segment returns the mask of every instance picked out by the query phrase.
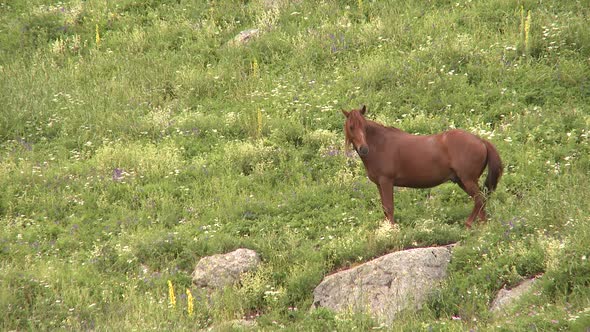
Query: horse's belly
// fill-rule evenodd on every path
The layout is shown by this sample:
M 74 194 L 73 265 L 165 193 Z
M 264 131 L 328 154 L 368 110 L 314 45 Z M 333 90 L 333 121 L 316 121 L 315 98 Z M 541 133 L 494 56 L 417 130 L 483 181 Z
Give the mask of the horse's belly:
M 456 177 L 455 173 L 449 168 L 445 167 L 422 169 L 416 168 L 407 170 L 406 172 L 399 172 L 395 178 L 394 183 L 395 186 L 415 188 L 429 188 L 437 186 L 450 180 Z
M 437 186 L 450 180 L 450 178 L 441 178 L 443 179 L 437 178 L 439 179 L 414 179 L 410 180 L 404 179 L 400 179 L 394 182 L 394 185 L 399 187 L 420 188 L 431 188 Z

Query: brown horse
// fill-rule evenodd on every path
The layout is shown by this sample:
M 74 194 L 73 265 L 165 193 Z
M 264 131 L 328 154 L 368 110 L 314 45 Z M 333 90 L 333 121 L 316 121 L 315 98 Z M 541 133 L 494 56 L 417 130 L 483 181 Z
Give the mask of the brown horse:
M 451 181 L 459 185 L 474 201 L 475 205 L 466 222 L 466 227 L 470 228 L 476 216 L 485 222 L 486 216 L 484 209 L 485 200 L 477 182 L 487 165 L 488 173 L 485 183 L 488 193 L 495 190 L 503 171 L 501 159 L 495 147 L 488 141 L 462 130 L 455 129 L 432 135 L 413 135 L 396 128 L 385 126 L 365 118 L 366 105 L 359 110 L 342 111 L 346 118 L 344 127 L 347 149 L 351 144 L 362 160 L 369 178 L 378 187 L 385 216 L 394 226 L 393 210 L 393 187 L 430 188 Z

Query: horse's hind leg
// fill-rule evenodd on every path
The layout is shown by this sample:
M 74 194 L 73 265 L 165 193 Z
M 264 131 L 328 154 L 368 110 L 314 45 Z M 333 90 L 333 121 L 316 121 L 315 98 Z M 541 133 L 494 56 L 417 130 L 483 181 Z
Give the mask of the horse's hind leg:
M 476 217 L 479 217 L 482 221 L 486 220 L 486 215 L 484 209 L 485 202 L 484 201 L 478 185 L 477 181 L 469 180 L 463 180 L 459 179 L 456 182 L 467 194 L 473 198 L 474 202 L 474 207 L 466 222 L 466 227 L 471 228 L 472 224 Z

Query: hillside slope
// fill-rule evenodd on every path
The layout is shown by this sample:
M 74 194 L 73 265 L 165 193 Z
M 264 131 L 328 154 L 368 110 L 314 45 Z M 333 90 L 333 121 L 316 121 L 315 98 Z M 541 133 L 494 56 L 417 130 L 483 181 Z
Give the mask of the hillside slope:
M 241 318 L 255 319 L 260 330 L 425 330 L 581 330 L 590 326 L 590 179 L 590 6 L 587 1 L 443 1 L 302 1 L 68 0 L 59 2 L 14 0 L 0 3 L 0 308 L 1 330 L 187 330 L 206 328 Z M 359 158 L 345 156 L 341 109 L 353 109 L 365 103 L 373 120 L 417 134 L 431 133 L 460 127 L 493 141 L 503 158 L 506 173 L 488 203 L 489 221 L 468 230 L 462 225 L 473 204 L 456 185 L 447 184 L 428 190 L 399 189 L 395 197 L 396 217 L 401 226 L 399 233 L 390 233 L 381 224 L 383 217 L 377 189 L 367 179 Z M 394 250 L 459 242 L 449 269 L 449 280 L 420 312 L 405 315 L 392 326 L 383 326 L 363 314 L 338 315 L 322 310 L 309 312 L 313 291 L 324 275 Z M 242 285 L 207 299 L 188 292 L 191 270 L 200 257 L 229 251 L 239 247 L 255 249 L 262 255 L 263 267 L 246 278 Z M 538 287 L 507 316 L 493 317 L 487 309 L 499 289 L 542 273 Z M 239 32 L 255 28 L 259 33 L 244 44 L 231 42 Z

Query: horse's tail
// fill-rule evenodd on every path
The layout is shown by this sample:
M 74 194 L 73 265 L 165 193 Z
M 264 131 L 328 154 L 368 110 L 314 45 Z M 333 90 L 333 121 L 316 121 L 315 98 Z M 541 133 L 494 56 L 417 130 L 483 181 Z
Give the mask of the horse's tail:
M 484 139 L 483 140 L 487 150 L 487 161 L 488 173 L 485 181 L 485 185 L 488 191 L 491 192 L 495 190 L 499 181 L 499 180 L 503 173 L 503 166 L 499 154 L 497 150 L 492 143 Z

